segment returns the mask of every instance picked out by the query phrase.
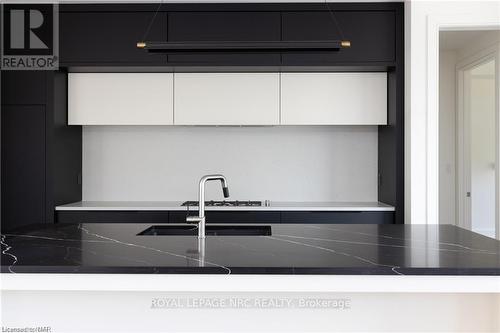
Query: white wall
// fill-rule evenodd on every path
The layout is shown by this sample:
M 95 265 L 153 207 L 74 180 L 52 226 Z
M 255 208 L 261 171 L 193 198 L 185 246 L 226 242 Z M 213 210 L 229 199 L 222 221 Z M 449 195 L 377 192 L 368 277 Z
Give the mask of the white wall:
M 83 128 L 83 200 L 135 201 L 146 200 L 196 200 L 198 179 L 205 174 L 219 172 L 227 176 L 230 185 L 231 199 L 249 200 L 318 201 L 377 201 L 377 126 L 261 127 L 180 127 L 88 126 Z M 222 199 L 220 184 L 210 184 L 207 189 L 207 198 Z
M 438 77 L 439 29 L 454 29 L 471 27 L 476 29 L 495 28 L 500 27 L 500 2 L 496 1 L 406 1 L 405 6 L 405 63 L 406 67 L 405 86 L 405 223 L 425 223 L 436 224 L 439 220 L 439 159 L 438 136 L 439 130 Z
M 495 237 L 495 146 L 496 129 L 495 122 L 496 117 L 495 102 L 495 62 L 493 61 L 471 70 L 470 83 L 470 136 L 471 144 L 470 149 L 471 153 L 471 214 L 472 230 L 481 233 L 490 237 Z

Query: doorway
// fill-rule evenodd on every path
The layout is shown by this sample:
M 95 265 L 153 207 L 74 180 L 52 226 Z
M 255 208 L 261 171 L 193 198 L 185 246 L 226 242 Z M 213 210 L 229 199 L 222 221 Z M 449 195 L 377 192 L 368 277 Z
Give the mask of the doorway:
M 500 42 L 500 31 L 451 31 L 440 33 L 440 73 L 440 175 L 440 222 L 454 224 L 489 237 L 500 239 L 499 207 L 500 203 L 499 191 L 500 180 L 498 167 L 500 154 L 499 125 L 499 97 L 500 93 L 499 80 L 500 68 L 499 64 Z M 460 48 L 452 49 L 452 45 L 458 45 Z M 482 44 L 475 41 L 483 41 Z
M 458 134 L 463 143 L 459 154 L 462 172 L 459 176 L 462 190 L 459 197 L 462 217 L 462 224 L 466 228 L 492 238 L 496 238 L 496 187 L 497 135 L 496 121 L 497 115 L 496 98 L 496 58 L 493 54 L 466 65 L 458 69 L 458 103 L 460 116 L 459 121 Z

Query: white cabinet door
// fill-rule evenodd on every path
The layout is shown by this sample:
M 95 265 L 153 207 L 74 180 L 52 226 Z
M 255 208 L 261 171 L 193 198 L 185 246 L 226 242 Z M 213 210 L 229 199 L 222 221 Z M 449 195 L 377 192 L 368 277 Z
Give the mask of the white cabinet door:
M 174 77 L 174 121 L 175 125 L 279 125 L 279 73 L 176 73 Z
M 73 125 L 173 125 L 173 74 L 169 73 L 68 73 L 68 124 Z
M 281 82 L 281 124 L 286 125 L 382 125 L 387 124 L 387 73 L 282 73 Z

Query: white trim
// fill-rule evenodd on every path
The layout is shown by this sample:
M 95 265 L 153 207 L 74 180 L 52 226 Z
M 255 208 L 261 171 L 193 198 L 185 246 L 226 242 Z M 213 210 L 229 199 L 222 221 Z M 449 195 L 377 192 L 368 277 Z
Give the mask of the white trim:
M 411 26 L 413 15 L 412 3 L 409 1 L 405 1 L 404 4 L 404 83 L 404 122 L 403 126 L 404 132 L 404 223 L 407 224 L 414 223 L 412 208 L 412 169 L 411 164 L 412 160 L 411 151 L 412 144 L 411 139 L 411 123 L 411 112 L 412 104 L 411 87 L 412 81 L 410 76 L 412 67 L 411 44 L 412 33 Z
M 309 292 L 400 293 L 500 293 L 500 276 L 378 276 L 356 275 L 231 275 L 220 276 L 215 275 L 139 274 L 135 275 L 117 274 L 4 274 L 0 276 L 1 291 L 133 291 L 198 292 Z
M 426 196 L 427 200 L 426 209 L 426 216 L 427 224 L 439 224 L 439 29 L 439 25 L 434 18 L 429 16 L 427 23 L 427 39 L 428 45 L 426 58 L 436 60 L 428 62 L 427 71 L 427 113 L 426 118 L 427 134 L 426 138 L 427 156 L 426 187 Z
M 456 177 L 457 192 L 456 199 L 457 221 L 456 225 L 463 228 L 470 230 L 471 226 L 466 224 L 469 220 L 465 217 L 469 215 L 466 210 L 468 206 L 465 201 L 466 191 L 465 184 L 469 183 L 464 179 L 468 173 L 465 171 L 466 167 L 464 164 L 466 152 L 465 143 L 465 136 L 463 135 L 464 129 L 464 124 L 467 122 L 464 120 L 463 99 L 460 92 L 464 90 L 464 71 L 457 68 L 456 70 L 457 86 L 456 92 L 457 120 L 456 119 L 457 132 L 456 137 L 457 141 L 456 148 L 456 164 L 457 162 Z
M 500 241 L 500 42 L 497 47 L 495 63 L 496 79 L 495 83 L 496 85 L 496 106 L 495 104 L 496 112 L 496 159 L 495 163 L 496 191 L 495 193 L 496 197 L 496 210 L 495 215 L 496 223 L 495 230 L 496 228 L 495 234 L 496 238 Z

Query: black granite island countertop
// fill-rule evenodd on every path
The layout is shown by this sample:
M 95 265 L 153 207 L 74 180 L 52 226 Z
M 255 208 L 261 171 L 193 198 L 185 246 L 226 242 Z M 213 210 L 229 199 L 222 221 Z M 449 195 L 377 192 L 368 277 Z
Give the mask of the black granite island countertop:
M 138 234 L 150 226 L 146 224 L 83 224 L 34 225 L 12 232 L 1 235 L 2 254 L 1 269 L 3 273 L 146 273 L 182 274 L 186 273 L 203 274 L 314 274 L 433 275 L 500 275 L 500 242 L 454 226 L 446 225 L 431 226 L 421 225 L 350 225 L 270 224 L 271 235 L 261 236 L 207 236 L 204 245 L 204 255 L 200 254 L 199 242 L 196 236 L 147 236 Z

